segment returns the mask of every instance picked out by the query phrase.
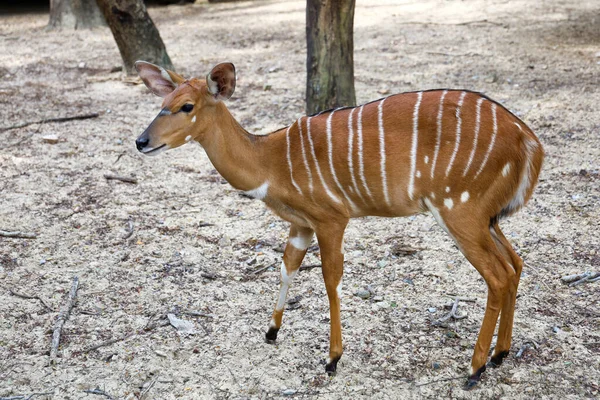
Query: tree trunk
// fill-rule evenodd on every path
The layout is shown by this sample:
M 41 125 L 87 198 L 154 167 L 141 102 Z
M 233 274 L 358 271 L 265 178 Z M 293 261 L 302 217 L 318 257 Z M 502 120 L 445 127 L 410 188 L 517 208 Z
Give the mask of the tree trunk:
M 355 0 L 307 0 L 306 23 L 307 51 L 307 90 L 306 94 L 307 108 L 307 113 L 311 114 L 332 108 L 343 106 L 354 106 L 356 102 L 354 83 L 353 54 L 353 25 Z
M 74 29 L 86 29 L 106 25 L 105 20 L 97 5 L 95 0 L 50 0 L 50 16 L 48 28 L 53 29 L 59 28 Z
M 107 21 L 117 44 L 124 63 L 124 69 L 129 76 L 136 73 L 134 63 L 138 60 L 146 61 L 169 69 L 173 69 L 171 61 L 158 31 L 150 17 L 142 0 L 96 0 Z

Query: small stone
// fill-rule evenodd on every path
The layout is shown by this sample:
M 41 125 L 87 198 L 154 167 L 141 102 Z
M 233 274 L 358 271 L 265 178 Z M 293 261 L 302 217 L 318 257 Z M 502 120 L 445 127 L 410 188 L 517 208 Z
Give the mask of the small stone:
M 433 362 L 432 365 L 432 369 L 437 370 L 441 368 L 441 364 L 437 362 Z
M 78 68 L 80 69 L 84 69 L 86 67 L 86 63 L 85 62 L 81 62 L 78 64 Z
M 379 268 L 383 268 L 389 263 L 385 260 L 380 260 L 377 264 L 377 265 Z
M 429 308 L 428 307 L 428 312 L 433 313 L 435 313 L 437 310 L 437 308 L 433 307 Z
M 264 84 L 266 85 L 263 85 L 263 91 L 268 91 L 272 89 L 272 85 L 268 84 Z
M 553 332 L 557 334 L 561 332 L 561 330 L 558 326 L 554 326 L 552 329 Z
M 370 291 L 363 289 L 356 291 L 355 296 L 356 296 L 364 300 L 369 299 L 371 295 Z
M 374 296 L 373 299 L 375 302 L 382 302 L 384 300 L 383 296 L 377 295 L 379 296 Z
M 388 94 L 391 91 L 387 88 L 382 88 L 378 90 L 378 93 L 384 95 Z
M 293 389 L 286 389 L 282 391 L 282 394 L 285 396 L 290 396 L 294 395 L 297 391 Z
M 46 135 L 42 136 L 42 140 L 47 143 L 51 144 L 55 144 L 59 142 L 59 140 L 58 136 L 53 134 L 48 134 L 50 135 Z
M 227 235 L 223 235 L 219 241 L 218 244 L 222 247 L 229 247 L 231 244 L 231 240 Z
M 39 265 L 42 265 L 46 263 L 46 260 L 45 259 L 41 259 L 39 263 L 41 264 Z

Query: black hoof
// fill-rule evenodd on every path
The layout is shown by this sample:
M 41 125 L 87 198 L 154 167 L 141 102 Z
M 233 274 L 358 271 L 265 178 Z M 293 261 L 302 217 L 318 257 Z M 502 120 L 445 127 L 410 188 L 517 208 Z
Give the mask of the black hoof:
M 480 368 L 473 374 L 469 377 L 464 387 L 465 390 L 470 390 L 474 388 L 479 382 L 482 374 L 486 369 L 485 365 Z
M 280 329 L 276 328 L 270 327 L 265 336 L 265 339 L 266 343 L 273 344 L 276 342 L 278 331 Z
M 325 369 L 327 374 L 330 376 L 331 376 L 335 375 L 337 368 L 337 364 L 341 357 L 337 357 L 327 364 L 326 365 Z
M 508 351 L 504 351 L 492 357 L 488 365 L 493 368 L 497 368 L 498 367 L 502 364 L 504 359 L 509 353 Z

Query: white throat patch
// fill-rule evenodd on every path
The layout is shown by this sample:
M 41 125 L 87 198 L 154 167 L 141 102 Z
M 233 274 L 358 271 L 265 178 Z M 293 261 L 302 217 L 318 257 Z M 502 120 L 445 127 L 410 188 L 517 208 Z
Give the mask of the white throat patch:
M 263 200 L 266 196 L 268 191 L 269 183 L 265 181 L 262 185 L 252 190 L 247 191 L 243 192 L 247 195 L 256 199 Z

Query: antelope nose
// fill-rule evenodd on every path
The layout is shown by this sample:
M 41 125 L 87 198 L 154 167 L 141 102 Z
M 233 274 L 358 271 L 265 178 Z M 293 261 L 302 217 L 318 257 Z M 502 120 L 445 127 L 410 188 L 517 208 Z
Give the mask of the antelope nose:
M 136 146 L 139 151 L 142 151 L 143 148 L 147 147 L 147 146 L 149 142 L 149 138 L 142 136 L 136 140 Z

